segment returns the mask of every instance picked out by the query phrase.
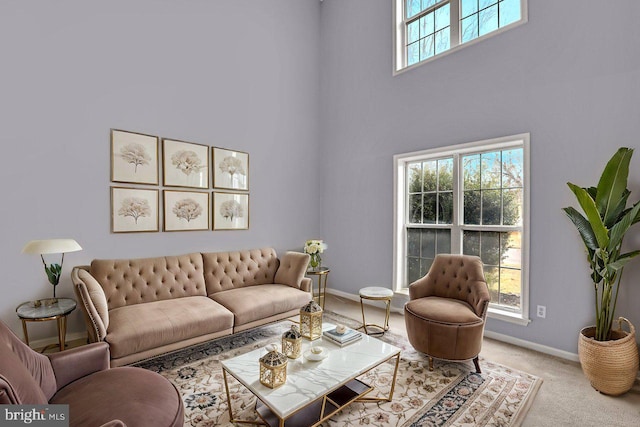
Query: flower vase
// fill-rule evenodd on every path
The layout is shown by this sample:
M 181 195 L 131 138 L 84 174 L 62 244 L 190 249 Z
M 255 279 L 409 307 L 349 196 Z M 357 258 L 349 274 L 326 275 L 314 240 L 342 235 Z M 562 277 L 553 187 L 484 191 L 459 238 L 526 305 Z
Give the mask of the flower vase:
M 309 262 L 311 269 L 317 271 L 321 266 L 321 258 L 319 253 L 315 253 L 310 255 L 310 262 Z

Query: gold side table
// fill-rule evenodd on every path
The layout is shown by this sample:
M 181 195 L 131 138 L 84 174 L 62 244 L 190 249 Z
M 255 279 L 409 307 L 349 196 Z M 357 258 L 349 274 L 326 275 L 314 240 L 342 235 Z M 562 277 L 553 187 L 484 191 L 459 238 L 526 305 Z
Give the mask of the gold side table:
M 362 312 L 362 326 L 357 329 L 364 329 L 365 334 L 369 335 L 378 334 L 384 334 L 389 329 L 390 307 L 393 295 L 393 291 L 390 289 L 382 287 L 366 287 L 359 290 L 361 310 Z M 385 302 L 385 317 L 383 325 L 371 324 L 373 323 L 367 324 L 365 319 L 364 300 L 383 301 Z M 367 329 L 367 327 L 372 327 L 380 329 L 380 331 L 370 333 Z
M 322 308 L 324 310 L 327 281 L 330 270 L 328 267 L 319 267 L 315 269 L 311 269 L 307 270 L 306 275 L 310 275 L 317 276 L 318 280 L 318 290 L 317 295 L 313 289 L 313 282 L 312 285 L 312 294 L 313 298 Z
M 76 300 L 69 298 L 57 298 L 56 303 L 49 299 L 25 302 L 16 308 L 16 312 L 22 323 L 23 331 L 26 344 L 29 345 L 29 340 L 27 326 L 27 322 L 40 322 L 53 320 L 57 321 L 59 344 L 60 351 L 64 350 L 65 346 L 66 332 L 66 321 L 67 317 L 76 307 Z M 41 351 L 43 352 L 50 346 L 47 346 Z

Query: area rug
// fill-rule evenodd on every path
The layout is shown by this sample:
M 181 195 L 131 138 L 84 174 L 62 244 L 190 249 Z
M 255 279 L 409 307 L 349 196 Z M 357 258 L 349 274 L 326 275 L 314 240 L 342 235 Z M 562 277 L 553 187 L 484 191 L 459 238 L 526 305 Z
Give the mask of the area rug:
M 472 363 L 435 362 L 434 371 L 429 371 L 427 358 L 414 350 L 405 338 L 389 331 L 381 339 L 402 349 L 400 363 L 392 402 L 378 403 L 354 403 L 323 423 L 322 427 L 379 426 L 427 427 L 454 426 L 486 426 L 515 427 L 521 424 L 542 382 L 541 378 L 480 358 L 482 373 L 476 374 Z M 231 426 L 220 361 L 281 340 L 280 336 L 292 324 L 288 321 L 283 321 L 190 347 L 134 364 L 159 373 L 174 383 L 182 395 L 185 406 L 185 425 L 194 427 L 217 426 Z M 254 410 L 255 397 L 235 379 L 231 379 L 229 384 L 234 414 L 238 419 L 259 420 Z M 395 358 L 360 377 L 362 381 L 374 386 L 380 395 L 388 395 L 392 381 Z M 358 327 L 358 322 L 331 312 L 325 312 L 324 321 Z

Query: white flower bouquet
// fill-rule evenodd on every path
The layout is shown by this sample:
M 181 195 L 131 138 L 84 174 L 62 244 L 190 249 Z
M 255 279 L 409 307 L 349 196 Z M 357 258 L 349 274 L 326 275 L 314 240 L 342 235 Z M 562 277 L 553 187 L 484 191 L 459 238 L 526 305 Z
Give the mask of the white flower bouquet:
M 321 240 L 315 239 L 311 239 L 306 241 L 304 246 L 303 251 L 311 256 L 309 264 L 312 269 L 318 269 L 321 265 L 321 255 L 328 246 Z

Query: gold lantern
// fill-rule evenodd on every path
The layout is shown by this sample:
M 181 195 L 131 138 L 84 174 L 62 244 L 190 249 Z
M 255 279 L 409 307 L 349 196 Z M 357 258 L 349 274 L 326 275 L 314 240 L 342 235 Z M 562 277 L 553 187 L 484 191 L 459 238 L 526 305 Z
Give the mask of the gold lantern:
M 306 305 L 300 309 L 300 331 L 302 336 L 312 340 L 319 339 L 322 335 L 322 318 L 323 310 L 313 299 Z
M 286 380 L 287 357 L 278 351 L 276 344 L 271 344 L 266 347 L 268 353 L 259 359 L 260 365 L 260 382 L 267 387 L 274 389 L 284 384 Z
M 288 358 L 295 359 L 299 357 L 301 353 L 301 346 L 302 336 L 297 326 L 295 325 L 291 325 L 291 328 L 285 332 L 282 336 L 282 351 Z

